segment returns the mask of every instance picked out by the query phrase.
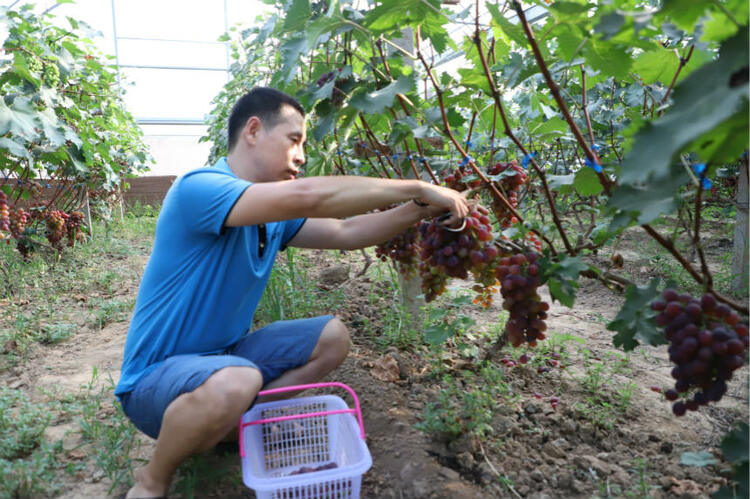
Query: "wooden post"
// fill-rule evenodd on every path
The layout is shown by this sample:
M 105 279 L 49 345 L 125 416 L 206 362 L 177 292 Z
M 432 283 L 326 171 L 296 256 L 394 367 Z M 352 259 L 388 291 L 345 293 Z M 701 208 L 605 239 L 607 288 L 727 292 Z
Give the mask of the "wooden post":
M 88 189 L 86 189 L 85 194 L 85 221 L 89 229 L 89 236 L 93 241 L 94 233 L 89 200 Z
M 736 193 L 736 219 L 733 244 L 732 273 L 733 278 L 731 284 L 731 290 L 740 296 L 748 287 L 748 261 L 749 257 L 748 242 L 748 160 L 746 155 L 743 161 L 740 162 Z

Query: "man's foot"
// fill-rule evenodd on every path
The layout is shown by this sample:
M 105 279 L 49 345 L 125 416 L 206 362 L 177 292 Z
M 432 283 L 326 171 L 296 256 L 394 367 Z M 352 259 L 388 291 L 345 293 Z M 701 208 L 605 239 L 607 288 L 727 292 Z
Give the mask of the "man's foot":
M 130 489 L 125 497 L 128 499 L 165 498 L 167 493 L 168 486 L 161 485 L 157 484 L 147 472 L 145 468 L 141 468 L 135 472 L 136 484 Z

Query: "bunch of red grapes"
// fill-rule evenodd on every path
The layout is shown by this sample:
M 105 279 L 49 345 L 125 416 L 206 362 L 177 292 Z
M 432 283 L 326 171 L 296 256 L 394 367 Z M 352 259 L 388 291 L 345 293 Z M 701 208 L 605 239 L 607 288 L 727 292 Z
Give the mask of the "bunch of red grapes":
M 67 239 L 68 239 L 67 246 L 73 246 L 76 240 L 80 240 L 83 234 L 80 228 L 84 219 L 84 214 L 79 211 L 74 211 L 69 213 L 66 221 Z
M 509 257 L 502 258 L 496 270 L 496 275 L 501 284 L 501 293 L 503 297 L 503 308 L 510 312 L 510 316 L 504 328 L 509 340 L 514 347 L 518 347 L 525 341 L 532 347 L 536 347 L 537 341 L 545 339 L 546 319 L 549 308 L 549 303 L 542 301 L 536 290 L 540 284 L 538 260 L 539 255 L 533 251 L 525 254 L 516 254 Z
M 45 221 L 46 227 L 45 235 L 51 246 L 59 250 L 62 250 L 62 239 L 67 235 L 66 220 L 68 219 L 68 215 L 64 212 L 60 210 L 51 210 L 46 213 Z
M 500 185 L 507 198 L 510 205 L 515 209 L 518 205 L 518 197 L 522 186 L 526 183 L 528 176 L 524 168 L 515 160 L 506 163 L 498 162 L 487 171 L 491 175 L 498 175 L 509 170 L 515 174 L 502 177 L 500 181 Z M 500 223 L 502 228 L 508 228 L 517 223 L 518 220 L 504 203 L 497 198 L 493 199 L 492 208 Z M 534 247 L 538 252 L 542 252 L 542 244 L 538 237 L 532 232 L 528 232 L 525 237 Z
M 319 88 L 324 86 L 327 83 L 332 80 L 336 78 L 336 74 L 334 71 L 330 71 L 321 75 L 316 82 L 316 83 Z M 342 71 L 339 67 L 338 72 Z
M 330 469 L 334 469 L 338 468 L 338 464 L 334 462 L 330 462 L 316 467 L 307 466 L 303 466 L 299 469 L 291 472 L 289 475 L 296 475 L 309 473 L 313 472 L 329 470 Z
M 518 195 L 522 185 L 524 185 L 527 179 L 527 174 L 524 168 L 518 164 L 515 160 L 505 163 L 499 162 L 492 166 L 487 172 L 491 175 L 498 175 L 509 170 L 514 173 L 513 175 L 505 176 L 500 179 L 499 183 L 509 202 L 514 209 L 518 206 Z M 493 201 L 493 210 L 505 229 L 512 224 L 508 223 L 512 213 L 508 209 L 498 198 Z
M 481 184 L 481 180 L 477 179 L 470 181 L 468 184 L 462 180 L 473 173 L 470 169 L 463 165 L 461 165 L 444 178 L 447 187 L 460 192 L 467 190 L 470 186 L 472 188 L 477 187 Z
M 420 225 L 420 257 L 419 272 L 422 279 L 422 289 L 428 303 L 444 292 L 449 277 L 467 279 L 470 271 L 478 280 L 474 291 L 478 291 L 483 305 L 488 305 L 491 300 L 492 287 L 496 282 L 495 276 L 491 276 L 491 282 L 485 278 L 487 267 L 494 268 L 498 254 L 497 248 L 491 243 L 493 237 L 489 217 L 473 210 L 465 220 L 465 224 L 461 230 L 451 229 L 443 225 L 439 218 Z
M 339 68 L 335 71 L 330 71 L 321 75 L 316 82 L 316 85 L 321 88 L 330 81 L 336 79 L 332 90 L 331 101 L 334 105 L 338 106 L 342 104 L 346 95 L 345 91 L 343 89 L 344 84 L 350 80 L 350 77 L 344 78 L 338 77 L 343 68 Z
M 418 232 L 417 226 L 414 226 L 401 233 L 384 243 L 377 245 L 375 249 L 375 254 L 380 260 L 385 261 L 390 257 L 396 264 L 398 269 L 407 279 L 416 274 L 417 256 L 417 248 L 418 244 L 417 240 Z
M 669 352 L 670 360 L 676 364 L 671 373 L 676 382 L 674 388 L 663 392 L 668 401 L 676 401 L 673 405 L 674 415 L 683 416 L 688 410 L 696 411 L 700 406 L 719 401 L 727 391 L 727 382 L 732 378 L 733 372 L 744 365 L 748 341 L 748 325 L 739 323 L 739 316 L 725 304 L 719 303 L 712 294 L 704 294 L 700 300 L 686 294 L 680 294 L 672 289 L 665 289 L 661 298 L 651 302 L 651 309 L 661 312 L 655 318 L 657 324 L 664 327 L 665 338 L 670 342 Z
M 11 235 L 14 239 L 18 239 L 22 237 L 25 231 L 27 224 L 31 218 L 30 213 L 18 207 L 17 209 L 9 213 L 9 227 Z
M 10 232 L 10 215 L 8 206 L 7 201 L 7 197 L 5 193 L 0 190 L 0 240 L 8 237 L 3 233 Z

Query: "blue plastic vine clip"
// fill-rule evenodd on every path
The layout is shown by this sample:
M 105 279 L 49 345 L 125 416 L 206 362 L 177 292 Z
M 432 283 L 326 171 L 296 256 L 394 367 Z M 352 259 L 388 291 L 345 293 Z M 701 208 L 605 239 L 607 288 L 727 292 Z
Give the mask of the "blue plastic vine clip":
M 48 189 L 52 188 L 50 187 L 52 186 L 48 183 L 44 185 L 46 186 L 45 187 Z
M 705 175 L 706 166 L 705 163 L 695 163 L 691 166 L 695 174 L 704 177 Z
M 532 158 L 536 156 L 536 152 L 533 152 L 523 157 L 521 164 L 526 169 L 528 169 L 528 166 Z
M 469 149 L 473 148 L 472 147 L 472 143 L 469 139 L 466 144 L 466 148 Z
M 585 165 L 593 169 L 596 173 L 600 173 L 602 172 L 602 168 L 600 164 L 591 160 L 592 159 L 586 158 L 585 163 Z
M 701 179 L 702 186 L 704 190 L 708 190 L 712 188 L 712 181 L 704 176 L 702 176 Z
M 593 151 L 598 152 L 600 150 L 600 146 L 596 144 L 592 144 L 591 148 Z
M 412 156 L 411 154 L 407 154 L 406 159 L 410 161 L 412 160 Z
M 398 153 L 394 153 L 392 157 L 394 158 L 392 159 L 398 159 L 399 155 Z
M 461 166 L 461 167 L 466 165 L 472 160 L 471 156 L 468 155 L 464 157 L 459 166 Z

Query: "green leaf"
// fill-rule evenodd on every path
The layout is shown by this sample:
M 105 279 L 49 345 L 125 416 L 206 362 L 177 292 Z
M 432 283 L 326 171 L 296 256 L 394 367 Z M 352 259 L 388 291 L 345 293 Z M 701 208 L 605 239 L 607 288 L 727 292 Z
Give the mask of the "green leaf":
M 588 3 L 578 3 L 566 1 L 556 1 L 549 6 L 550 10 L 554 13 L 562 14 L 566 17 L 572 16 L 577 17 L 581 14 L 588 11 L 590 7 Z
M 703 467 L 709 465 L 718 463 L 718 461 L 710 452 L 704 451 L 698 452 L 682 452 L 680 460 L 680 464 L 688 466 Z
M 431 345 L 436 346 L 441 344 L 449 338 L 454 335 L 454 329 L 451 327 L 446 327 L 438 325 L 433 325 L 426 328 L 424 335 L 425 341 Z
M 744 123 L 747 123 L 747 114 L 742 111 L 747 100 L 748 86 L 746 76 L 743 82 L 742 71 L 747 72 L 748 49 L 747 42 L 748 29 L 744 28 L 738 34 L 722 45 L 719 59 L 700 68 L 692 73 L 676 86 L 674 93 L 674 105 L 661 118 L 642 127 L 635 135 L 633 147 L 624 159 L 619 180 L 622 184 L 631 184 L 650 180 L 659 181 L 668 175 L 673 158 L 689 143 L 734 117 L 738 112 L 744 116 Z M 737 123 L 743 123 L 741 116 Z
M 576 27 L 566 24 L 561 24 L 552 31 L 557 41 L 559 54 L 561 55 L 565 61 L 570 61 L 576 57 L 582 48 L 584 40 L 579 31 Z
M 283 77 L 282 81 L 285 83 L 289 83 L 294 75 L 296 69 L 298 65 L 299 55 L 308 50 L 307 39 L 305 33 L 300 33 L 295 36 L 290 37 L 283 42 L 280 49 L 282 62 L 282 69 L 281 76 Z
M 460 76 L 460 84 L 464 86 L 481 90 L 489 95 L 490 93 L 490 86 L 486 76 L 481 67 L 474 66 L 467 68 L 462 68 L 458 69 L 458 73 Z
M 686 2 L 679 0 L 665 0 L 660 13 L 667 16 L 679 27 L 684 30 L 691 31 L 700 18 L 713 6 L 714 2 L 711 0 L 693 0 Z
M 31 160 L 31 156 L 28 150 L 20 144 L 8 138 L 0 137 L 0 149 L 5 149 L 11 154 L 17 157 L 22 157 Z
M 748 430 L 748 424 L 743 422 L 736 428 L 726 434 L 722 440 L 721 447 L 724 458 L 731 463 L 735 463 L 749 460 L 749 455 L 748 450 L 750 447 L 750 440 Z
M 568 175 L 548 175 L 547 178 L 549 185 L 552 189 L 557 190 L 565 186 L 572 186 L 574 182 L 575 178 L 575 174 L 570 174 Z
M 587 42 L 582 51 L 588 65 L 595 69 L 603 72 L 608 75 L 613 76 L 619 79 L 624 79 L 628 76 L 632 62 L 632 58 L 628 52 L 626 46 L 598 40 L 591 39 Z
M 649 85 L 657 81 L 666 82 L 670 82 L 676 71 L 679 66 L 679 61 L 673 50 L 670 50 L 659 46 L 654 50 L 644 52 L 637 57 L 633 65 L 633 71 L 640 75 L 644 83 Z
M 487 2 L 485 5 L 492 16 L 493 22 L 512 40 L 516 42 L 520 47 L 528 47 L 528 40 L 520 24 L 512 24 L 500 11 L 498 5 Z
M 540 137 L 557 136 L 564 135 L 568 130 L 568 124 L 562 119 L 557 116 L 554 116 L 531 130 L 530 133 Z
M 291 5 L 285 13 L 285 19 L 283 29 L 286 32 L 296 32 L 302 30 L 311 15 L 311 8 L 309 0 L 293 0 Z
M 405 94 L 414 88 L 414 77 L 403 75 L 398 80 L 379 90 L 371 92 L 360 93 L 351 98 L 350 104 L 360 111 L 367 113 L 380 113 L 392 105 L 397 93 Z
M 381 4 L 368 12 L 363 23 L 363 25 L 377 34 L 395 29 L 400 29 L 406 26 L 413 26 L 422 25 L 425 19 L 431 18 L 438 14 L 440 7 L 440 2 L 437 0 L 382 0 Z M 430 28 L 435 27 L 431 22 Z
M 314 48 L 317 44 L 321 36 L 327 33 L 333 34 L 339 28 L 347 25 L 343 17 L 337 16 L 332 17 L 319 17 L 309 24 L 305 30 L 307 37 L 307 46 L 310 48 Z
M 647 287 L 631 285 L 626 288 L 625 297 L 625 302 L 614 320 L 607 325 L 607 329 L 619 332 L 613 338 L 614 346 L 623 348 L 627 351 L 632 350 L 642 342 L 649 345 L 659 345 L 667 343 L 662 332 L 653 321 L 656 312 L 652 310 L 648 304 L 661 294 L 658 289 L 660 285 L 660 280 L 656 278 L 651 280 Z
M 0 136 L 4 135 L 9 131 L 15 135 L 24 137 L 27 140 L 31 141 L 35 140 L 38 135 L 35 130 L 36 126 L 36 122 L 35 118 L 36 112 L 27 98 L 16 98 L 13 102 L 11 108 L 6 104 L 5 99 L 0 96 Z
M 580 256 L 572 257 L 567 255 L 563 255 L 558 262 L 554 262 L 546 258 L 540 259 L 540 269 L 542 277 L 542 283 L 546 282 L 553 300 L 557 300 L 564 305 L 568 307 L 572 307 L 575 300 L 575 294 L 578 287 L 578 277 L 581 271 L 586 270 L 589 266 L 582 261 Z
M 604 39 L 610 38 L 618 33 L 625 22 L 625 17 L 617 12 L 613 12 L 602 16 L 599 23 L 595 26 L 594 31 L 598 33 L 604 33 Z
M 603 188 L 597 175 L 592 168 L 586 167 L 578 171 L 575 175 L 574 185 L 577 192 L 582 196 L 595 196 L 602 192 Z

